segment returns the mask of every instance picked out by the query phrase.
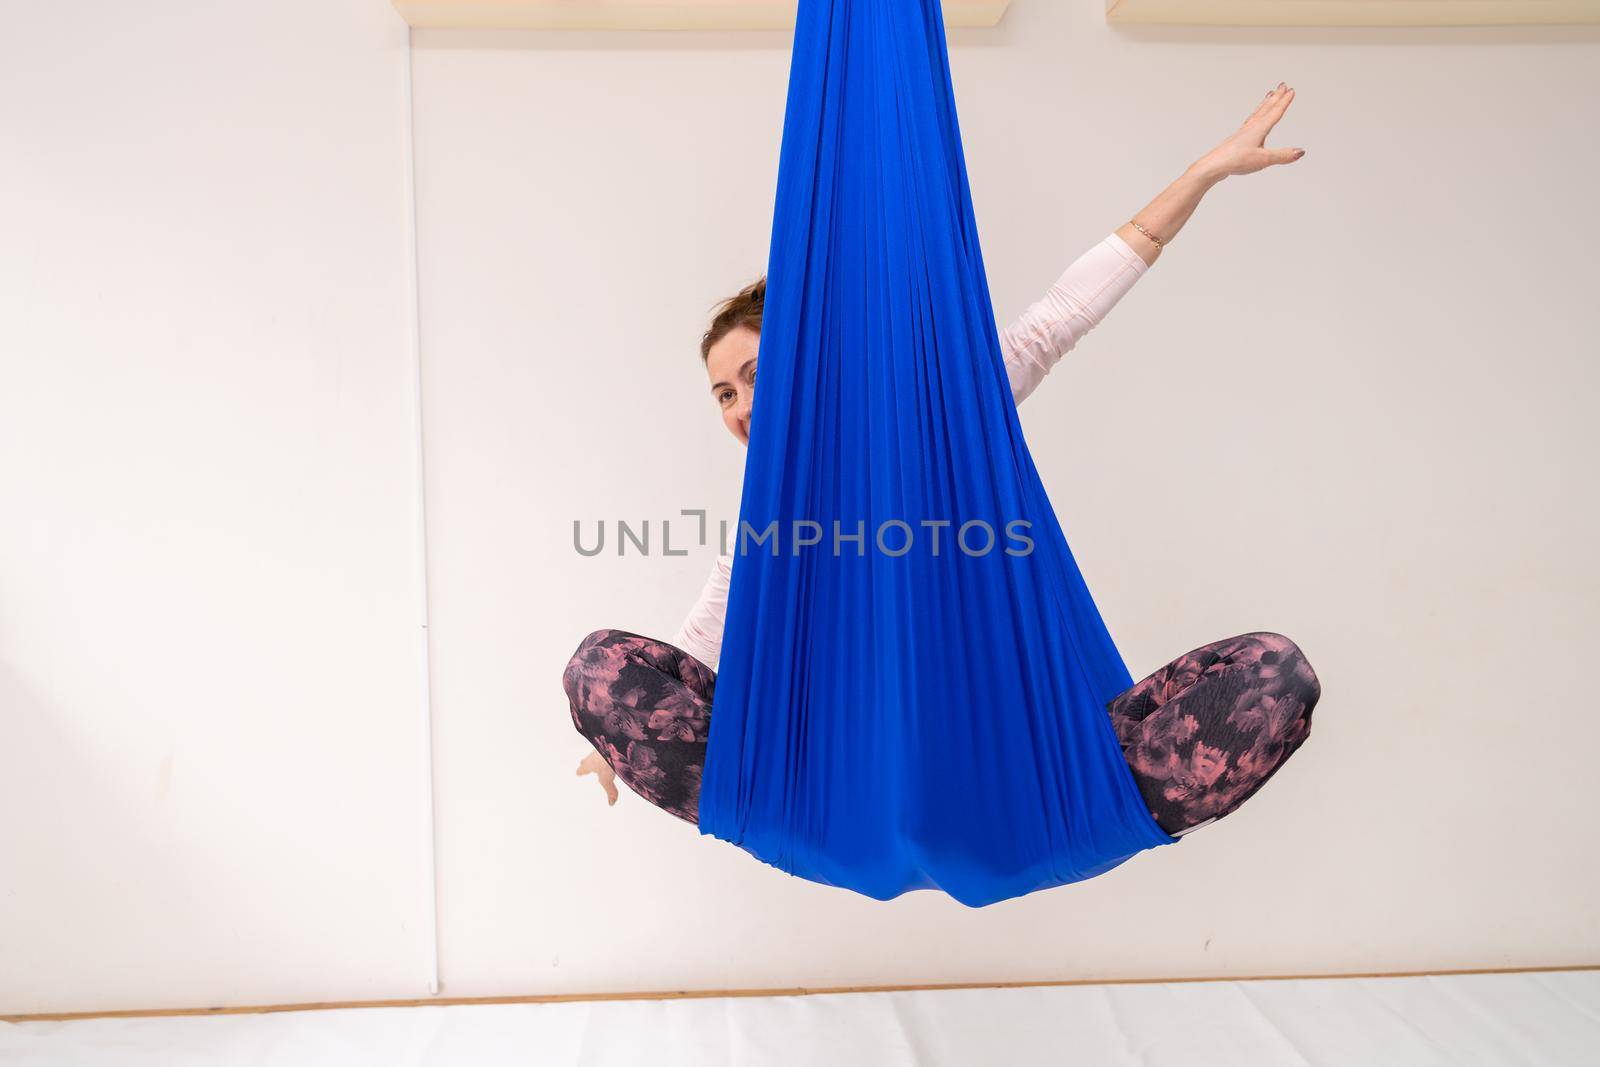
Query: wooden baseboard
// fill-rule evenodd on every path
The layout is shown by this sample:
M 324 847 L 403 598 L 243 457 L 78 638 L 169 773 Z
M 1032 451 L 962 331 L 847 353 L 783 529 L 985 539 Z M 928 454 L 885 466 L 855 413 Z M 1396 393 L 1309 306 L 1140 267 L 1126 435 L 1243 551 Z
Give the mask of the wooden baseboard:
M 1600 970 L 1600 964 L 1421 971 L 1155 978 L 1087 979 L 1040 981 L 750 989 L 653 991 L 646 992 L 558 994 L 490 997 L 430 998 L 241 1006 L 0 1015 L 0 1022 L 72 1021 L 89 1019 L 169 1017 L 278 1013 L 365 1008 L 424 1007 L 531 1004 L 602 1001 L 662 1000 L 749 997 L 800 996 L 827 994 L 979 989 L 1031 988 L 1088 985 L 1166 984 L 1198 982 L 1276 981 L 1326 979 L 1360 979 L 1495 974 L 1536 973 Z

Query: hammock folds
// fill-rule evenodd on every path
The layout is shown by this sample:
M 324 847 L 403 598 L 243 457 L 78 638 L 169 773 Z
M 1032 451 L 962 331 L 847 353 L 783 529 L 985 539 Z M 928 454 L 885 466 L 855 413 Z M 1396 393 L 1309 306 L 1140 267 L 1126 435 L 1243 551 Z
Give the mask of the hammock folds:
M 1071 553 L 1024 440 L 1003 365 L 965 170 L 939 0 L 799 0 L 781 152 L 754 406 L 725 631 L 699 803 L 699 828 L 791 874 L 883 899 L 934 887 L 973 907 L 1102 874 L 1146 848 L 1177 842 L 1154 821 L 1124 760 L 1105 705 L 1132 682 Z

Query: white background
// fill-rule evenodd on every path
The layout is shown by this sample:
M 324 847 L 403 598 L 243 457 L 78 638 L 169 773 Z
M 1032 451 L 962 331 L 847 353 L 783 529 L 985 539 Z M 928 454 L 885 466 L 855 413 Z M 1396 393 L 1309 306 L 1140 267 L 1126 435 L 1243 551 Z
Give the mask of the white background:
M 695 353 L 708 307 L 764 270 L 790 42 L 784 34 L 417 33 L 414 42 L 421 319 L 427 442 L 442 973 L 447 995 L 1434 969 L 1593 963 L 1599 951 L 1592 764 L 1600 739 L 1587 670 L 1597 643 L 1593 207 L 1598 36 L 1592 29 L 1396 30 L 1109 29 L 1094 1 L 1017 0 L 1001 28 L 953 34 L 954 79 L 997 315 L 1009 319 L 1287 79 L 1299 96 L 1273 142 L 1308 147 L 1300 163 L 1221 184 L 1134 291 L 1022 408 L 1031 443 L 1088 582 L 1136 678 L 1200 643 L 1258 628 L 1294 636 L 1323 679 L 1312 740 L 1240 813 L 1099 879 L 975 911 L 925 892 L 886 905 L 789 878 L 626 794 L 614 809 L 572 770 L 586 747 L 572 730 L 558 674 L 582 634 L 602 625 L 668 636 L 698 591 L 711 555 L 579 558 L 571 521 L 660 520 L 688 507 L 735 515 L 742 450 L 718 423 Z M 0 939 L 0 1011 L 90 1010 L 424 996 L 425 759 L 417 727 L 402 24 L 377 0 L 265 5 L 10 3 L 0 41 Z

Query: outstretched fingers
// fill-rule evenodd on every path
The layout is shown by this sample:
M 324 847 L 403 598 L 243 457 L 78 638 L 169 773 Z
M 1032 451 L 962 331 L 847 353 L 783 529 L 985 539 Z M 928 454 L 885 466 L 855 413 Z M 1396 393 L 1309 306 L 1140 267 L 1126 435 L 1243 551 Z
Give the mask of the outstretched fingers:
M 1293 99 L 1295 90 L 1281 82 L 1278 86 L 1268 93 L 1244 124 L 1256 129 L 1264 136 L 1282 117 Z
M 1270 90 L 1258 104 L 1256 108 L 1241 125 L 1247 126 L 1261 118 L 1278 105 L 1279 101 L 1289 92 L 1284 82 L 1280 82 L 1277 87 Z
M 1294 89 L 1282 82 L 1270 92 L 1243 126 L 1249 130 L 1255 144 L 1264 153 L 1265 165 L 1284 164 L 1292 162 L 1304 156 L 1304 149 L 1299 147 L 1266 148 L 1264 142 L 1269 133 L 1286 112 L 1294 97 Z

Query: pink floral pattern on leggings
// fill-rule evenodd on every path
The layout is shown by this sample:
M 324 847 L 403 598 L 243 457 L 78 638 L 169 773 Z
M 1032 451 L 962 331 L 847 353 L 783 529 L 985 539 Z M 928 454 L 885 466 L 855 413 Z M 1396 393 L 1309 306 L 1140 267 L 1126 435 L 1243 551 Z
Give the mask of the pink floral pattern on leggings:
M 576 729 L 588 739 L 626 785 L 648 801 L 689 822 L 697 822 L 699 793 L 715 680 L 714 671 L 694 657 L 666 643 L 620 630 L 604 629 L 586 636 L 562 675 Z
M 1158 825 L 1172 835 L 1233 811 L 1262 785 L 1308 737 L 1312 710 L 1320 695 L 1319 682 L 1297 645 L 1279 633 L 1255 632 L 1202 646 L 1169 663 L 1111 701 L 1107 707 L 1134 778 Z M 698 659 L 669 644 L 621 630 L 605 629 L 586 636 L 562 675 L 574 724 L 629 787 L 651 803 L 687 821 L 697 822 L 699 793 L 715 685 L 715 673 Z
M 1253 632 L 1202 646 L 1169 663 L 1111 701 L 1108 707 L 1127 761 L 1156 822 L 1170 833 L 1230 813 L 1258 790 L 1309 735 L 1312 712 L 1320 696 L 1320 683 L 1299 647 L 1281 633 Z

